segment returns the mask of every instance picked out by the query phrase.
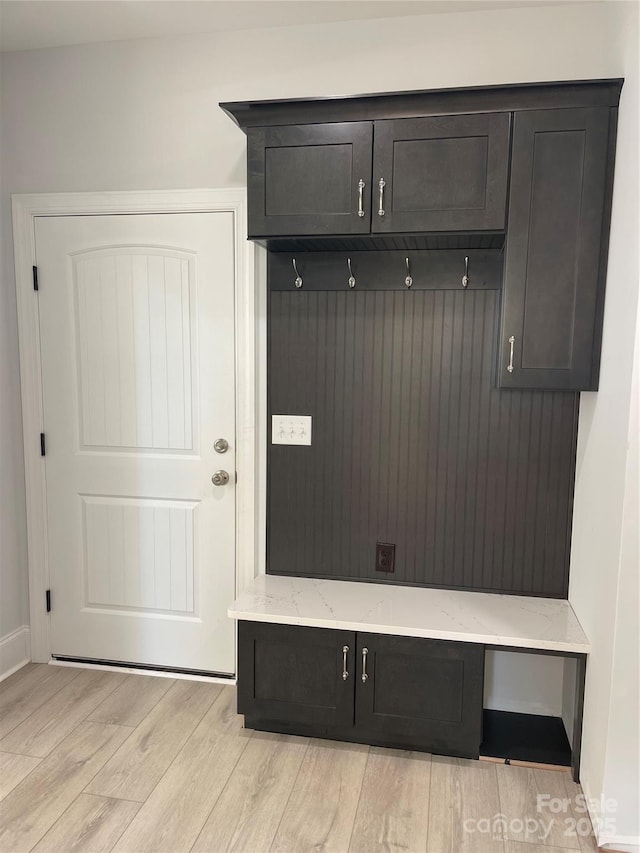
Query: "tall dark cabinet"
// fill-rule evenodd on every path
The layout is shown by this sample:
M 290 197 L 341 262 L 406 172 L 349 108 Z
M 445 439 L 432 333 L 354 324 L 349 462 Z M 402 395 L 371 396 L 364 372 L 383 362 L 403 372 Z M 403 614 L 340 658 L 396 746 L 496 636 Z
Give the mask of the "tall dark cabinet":
M 499 383 L 502 388 L 547 388 L 591 390 L 597 389 L 609 219 L 608 210 L 611 191 L 612 164 L 607 156 L 615 138 L 615 113 L 601 106 L 584 109 L 538 110 L 516 113 L 514 121 L 508 227 L 506 236 Z

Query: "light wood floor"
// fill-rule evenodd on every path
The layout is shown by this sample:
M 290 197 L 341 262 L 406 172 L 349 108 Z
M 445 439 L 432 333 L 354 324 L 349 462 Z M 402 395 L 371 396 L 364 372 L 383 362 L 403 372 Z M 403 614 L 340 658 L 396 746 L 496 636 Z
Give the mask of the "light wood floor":
M 427 853 L 558 853 L 568 850 L 596 851 L 587 817 L 568 804 L 566 812 L 537 811 L 538 794 L 573 802 L 579 790 L 568 774 L 244 730 L 235 709 L 235 688 L 206 683 L 43 665 L 28 665 L 0 684 L 0 846 L 1 853 L 89 851 L 154 851 L 212 853 L 231 850 L 247 853 L 317 851 L 372 853 L 376 851 L 421 851 Z

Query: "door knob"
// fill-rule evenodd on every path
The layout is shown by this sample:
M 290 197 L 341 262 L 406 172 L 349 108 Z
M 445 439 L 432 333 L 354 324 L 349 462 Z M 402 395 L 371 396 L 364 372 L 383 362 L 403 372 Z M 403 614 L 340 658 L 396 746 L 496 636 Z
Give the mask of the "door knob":
M 215 441 L 214 445 L 214 449 L 217 453 L 222 454 L 227 452 L 229 448 L 229 444 L 227 440 L 223 438 L 220 438 Z
M 223 486 L 229 483 L 229 473 L 223 470 L 218 470 L 213 474 L 212 479 L 212 483 L 216 486 Z

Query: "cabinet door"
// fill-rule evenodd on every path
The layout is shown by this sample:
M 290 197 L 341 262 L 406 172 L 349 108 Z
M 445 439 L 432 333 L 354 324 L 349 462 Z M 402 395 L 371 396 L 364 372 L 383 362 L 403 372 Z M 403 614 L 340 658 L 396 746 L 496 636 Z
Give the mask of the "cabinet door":
M 484 649 L 483 645 L 357 633 L 358 661 L 356 675 L 356 728 L 379 740 L 449 755 L 477 758 L 482 737 L 482 720 Z M 365 672 L 368 678 L 363 682 L 362 677 Z
M 278 235 L 333 235 L 370 233 L 370 186 L 373 126 L 371 122 L 344 123 L 257 128 L 248 130 L 248 229 L 250 238 Z
M 253 622 L 239 622 L 238 712 L 263 721 L 275 721 L 323 726 L 353 725 L 353 672 L 355 637 L 353 632 Z M 343 669 L 346 653 L 346 670 Z
M 536 110 L 515 114 L 509 213 L 505 258 L 499 372 L 499 387 L 595 390 L 598 359 L 594 346 L 599 349 L 606 259 L 601 256 L 606 191 L 609 126 L 609 108 Z
M 508 170 L 510 113 L 494 113 L 375 121 L 372 232 L 504 230 Z

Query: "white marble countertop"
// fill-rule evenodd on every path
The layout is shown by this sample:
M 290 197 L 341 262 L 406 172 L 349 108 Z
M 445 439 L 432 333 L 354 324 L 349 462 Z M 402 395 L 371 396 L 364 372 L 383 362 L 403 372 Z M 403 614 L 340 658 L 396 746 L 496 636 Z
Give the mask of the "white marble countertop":
M 570 604 L 565 600 L 485 593 L 270 575 L 260 575 L 229 608 L 228 615 L 233 619 L 351 630 L 393 635 L 463 641 L 534 649 L 586 653 L 590 651 L 589 642 Z

